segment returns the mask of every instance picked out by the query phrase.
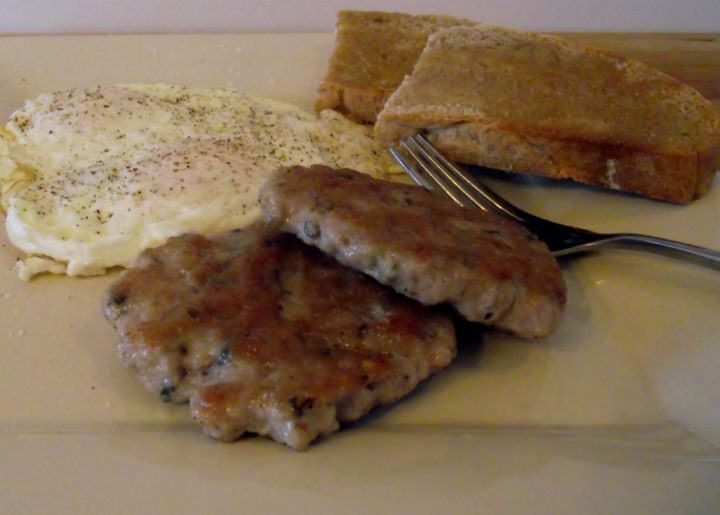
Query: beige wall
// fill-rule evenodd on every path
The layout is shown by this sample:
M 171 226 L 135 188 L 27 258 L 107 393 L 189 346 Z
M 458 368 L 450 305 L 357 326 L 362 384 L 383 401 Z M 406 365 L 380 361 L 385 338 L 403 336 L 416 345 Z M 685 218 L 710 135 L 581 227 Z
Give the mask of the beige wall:
M 720 0 L 466 0 L 442 2 L 427 0 L 395 0 L 373 1 L 343 0 L 190 0 L 184 1 L 156 0 L 0 0 L 0 33 L 163 32 L 309 31 L 332 31 L 335 11 L 344 8 L 371 8 L 412 12 L 439 12 L 470 17 L 487 22 L 535 30 L 580 31 L 644 31 L 699 32 L 720 31 Z

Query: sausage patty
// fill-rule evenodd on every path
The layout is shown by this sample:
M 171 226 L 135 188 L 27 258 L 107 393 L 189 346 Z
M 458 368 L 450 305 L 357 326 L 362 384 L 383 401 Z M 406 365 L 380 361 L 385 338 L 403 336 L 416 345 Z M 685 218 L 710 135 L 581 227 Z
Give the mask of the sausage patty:
M 418 187 L 378 180 L 351 170 L 334 170 L 320 165 L 307 168 L 299 166 L 276 172 L 261 188 L 260 199 L 263 218 L 333 256 L 342 263 L 365 273 L 426 305 L 451 303 L 465 318 L 528 338 L 544 337 L 552 333 L 558 324 L 566 299 L 566 289 L 559 266 L 545 244 L 515 222 L 478 209 L 467 209 L 457 206 L 444 196 Z
M 140 380 L 164 401 L 181 402 L 189 400 L 194 419 L 213 437 L 230 442 L 246 432 L 265 434 L 295 449 L 305 449 L 314 438 L 338 430 L 339 423 L 359 418 L 377 404 L 390 403 L 409 393 L 423 378 L 447 365 L 455 355 L 455 337 L 451 316 L 401 296 L 357 272 L 344 267 L 290 235 L 276 233 L 259 223 L 247 229 L 211 236 L 183 235 L 160 247 L 142 252 L 136 263 L 109 288 L 103 299 L 105 316 L 120 333 L 119 349 L 125 365 L 136 373 Z

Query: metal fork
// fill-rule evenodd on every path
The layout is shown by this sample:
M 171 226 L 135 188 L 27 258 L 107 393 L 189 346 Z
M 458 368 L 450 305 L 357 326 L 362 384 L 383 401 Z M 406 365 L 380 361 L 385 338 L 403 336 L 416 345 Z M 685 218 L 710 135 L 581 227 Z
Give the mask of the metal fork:
M 661 238 L 639 234 L 625 233 L 603 234 L 550 221 L 531 214 L 508 202 L 457 165 L 446 158 L 421 134 L 399 141 L 400 146 L 411 159 L 412 163 L 396 148 L 391 148 L 390 152 L 410 177 L 419 185 L 429 189 L 437 189 L 445 193 L 455 202 L 463 207 L 476 208 L 495 212 L 519 222 L 544 242 L 556 257 L 594 251 L 610 245 L 629 247 L 669 256 L 720 270 L 720 252 L 697 246 Z

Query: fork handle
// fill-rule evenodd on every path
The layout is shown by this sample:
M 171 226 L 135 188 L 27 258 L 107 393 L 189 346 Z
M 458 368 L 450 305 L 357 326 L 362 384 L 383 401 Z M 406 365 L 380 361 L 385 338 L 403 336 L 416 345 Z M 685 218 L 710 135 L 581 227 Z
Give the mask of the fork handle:
M 600 247 L 610 245 L 631 248 L 663 255 L 715 269 L 720 271 L 720 252 L 711 249 L 662 238 L 638 234 L 626 233 L 594 235 L 595 237 L 577 245 L 553 252 L 556 257 L 582 252 L 593 251 Z

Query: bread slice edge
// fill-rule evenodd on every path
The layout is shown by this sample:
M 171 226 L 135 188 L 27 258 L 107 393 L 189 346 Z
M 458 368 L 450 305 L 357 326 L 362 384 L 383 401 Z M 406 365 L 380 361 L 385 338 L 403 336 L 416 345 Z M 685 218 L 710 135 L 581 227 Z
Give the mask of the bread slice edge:
M 502 129 L 495 124 L 462 123 L 446 127 L 428 129 L 427 137 L 447 157 L 458 162 L 512 172 L 531 174 L 556 179 L 567 179 L 585 184 L 627 192 L 675 203 L 686 204 L 706 194 L 716 173 L 720 168 L 720 146 L 708 151 L 683 155 L 674 155 L 637 150 L 615 145 L 605 145 L 576 140 L 563 140 L 533 135 L 527 135 Z M 418 131 L 390 124 L 385 127 L 399 135 L 407 136 Z

